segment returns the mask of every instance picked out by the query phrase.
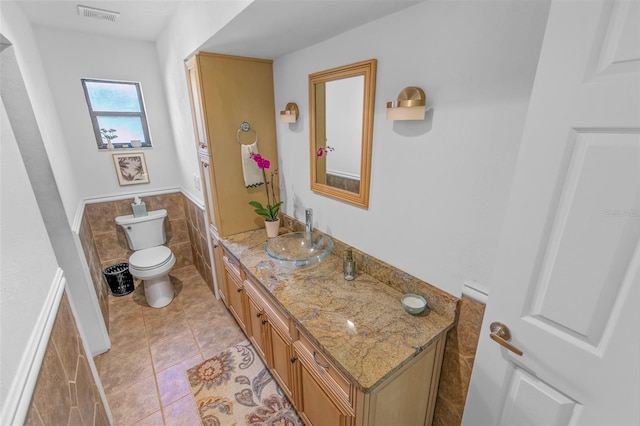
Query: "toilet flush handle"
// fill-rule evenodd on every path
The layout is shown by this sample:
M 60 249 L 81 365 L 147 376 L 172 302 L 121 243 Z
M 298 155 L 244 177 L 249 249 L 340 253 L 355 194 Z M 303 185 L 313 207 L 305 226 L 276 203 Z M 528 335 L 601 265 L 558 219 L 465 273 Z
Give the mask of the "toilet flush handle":
M 131 230 L 133 228 L 131 226 L 127 226 L 126 228 L 127 230 Z

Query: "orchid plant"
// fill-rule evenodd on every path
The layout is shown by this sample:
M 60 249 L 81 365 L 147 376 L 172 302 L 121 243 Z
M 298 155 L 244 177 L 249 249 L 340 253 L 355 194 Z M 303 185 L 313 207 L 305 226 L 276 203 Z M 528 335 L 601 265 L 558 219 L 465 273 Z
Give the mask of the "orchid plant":
M 335 150 L 335 149 L 329 146 L 325 146 L 327 147 L 321 147 L 317 150 L 316 155 L 317 158 L 319 158 L 323 156 L 324 154 L 325 156 L 330 152 Z
M 250 205 L 255 208 L 255 212 L 259 215 L 265 218 L 266 221 L 273 222 L 278 221 L 278 214 L 282 201 L 277 201 L 276 193 L 274 189 L 274 177 L 277 176 L 277 169 L 270 172 L 270 180 L 267 180 L 266 175 L 266 169 L 269 169 L 270 165 L 270 161 L 257 153 L 251 153 L 250 156 L 256 163 L 258 167 L 262 171 L 265 184 L 267 199 L 267 203 L 265 207 L 260 203 L 256 201 L 249 202 Z M 268 190 L 270 186 L 271 191 Z

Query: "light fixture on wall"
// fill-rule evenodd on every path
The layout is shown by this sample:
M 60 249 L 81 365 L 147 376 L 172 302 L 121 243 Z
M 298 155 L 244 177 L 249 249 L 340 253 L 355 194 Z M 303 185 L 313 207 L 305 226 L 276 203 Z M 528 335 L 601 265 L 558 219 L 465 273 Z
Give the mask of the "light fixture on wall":
M 426 98 L 424 91 L 418 87 L 410 86 L 403 89 L 398 96 L 396 101 L 388 102 L 387 105 L 386 120 L 425 120 Z
M 295 123 L 298 117 L 299 111 L 297 104 L 291 102 L 286 105 L 285 110 L 280 112 L 280 121 L 284 123 Z

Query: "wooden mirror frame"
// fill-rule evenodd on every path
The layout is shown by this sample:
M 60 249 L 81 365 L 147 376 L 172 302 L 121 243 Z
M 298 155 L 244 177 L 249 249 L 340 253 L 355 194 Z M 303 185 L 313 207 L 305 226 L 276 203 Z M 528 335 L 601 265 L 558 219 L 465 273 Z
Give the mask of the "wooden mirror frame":
M 311 190 L 317 193 L 343 201 L 364 208 L 368 209 L 371 167 L 371 159 L 374 109 L 377 59 L 368 60 L 315 73 L 309 75 L 310 147 L 310 176 Z M 360 184 L 358 193 L 348 191 L 318 182 L 317 152 L 325 143 L 318 144 L 317 139 L 318 124 L 324 122 L 324 110 L 316 112 L 316 85 L 328 82 L 358 76 L 364 76 L 364 89 L 360 171 Z

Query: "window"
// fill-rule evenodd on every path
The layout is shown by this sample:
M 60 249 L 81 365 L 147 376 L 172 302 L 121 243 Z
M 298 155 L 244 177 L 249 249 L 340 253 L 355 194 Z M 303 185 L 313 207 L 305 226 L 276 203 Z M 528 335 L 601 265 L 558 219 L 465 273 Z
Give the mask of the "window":
M 94 132 L 99 149 L 108 149 L 108 142 L 112 142 L 113 148 L 123 149 L 145 147 L 152 147 L 151 143 L 143 101 L 140 83 L 89 79 L 81 79 L 93 126 Z

